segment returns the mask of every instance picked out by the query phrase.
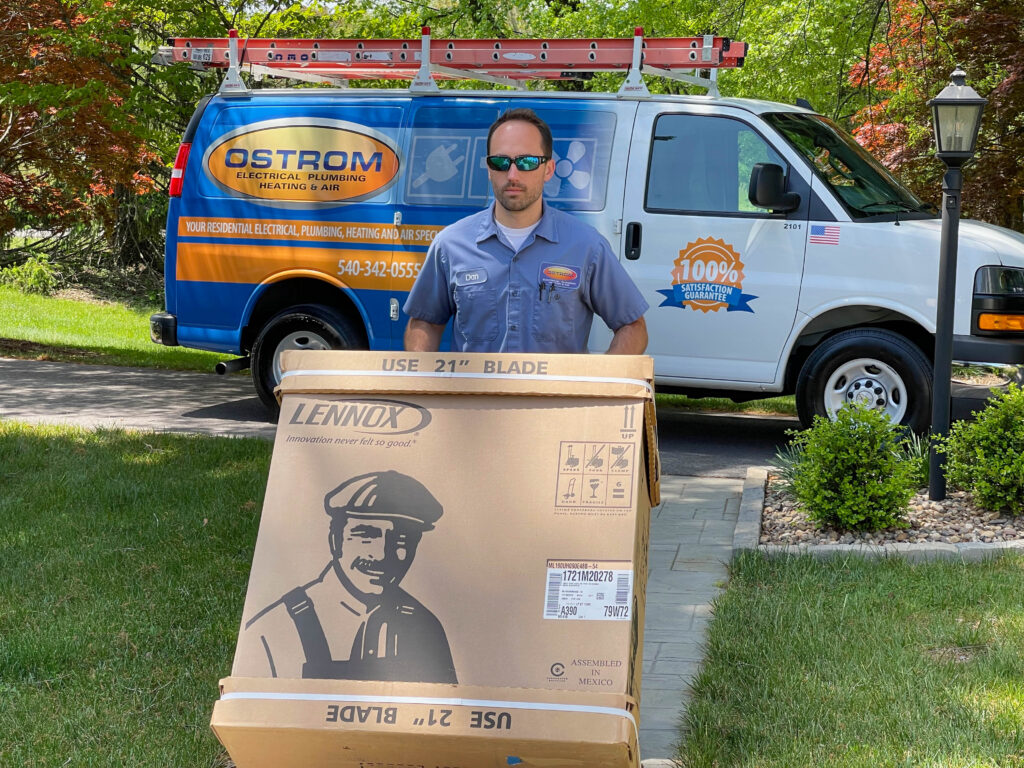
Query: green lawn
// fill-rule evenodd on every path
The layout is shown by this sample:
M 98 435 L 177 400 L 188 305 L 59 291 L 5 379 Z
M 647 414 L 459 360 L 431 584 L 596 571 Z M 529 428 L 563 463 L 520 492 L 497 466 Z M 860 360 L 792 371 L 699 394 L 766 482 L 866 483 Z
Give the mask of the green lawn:
M 153 343 L 149 336 L 149 316 L 159 308 L 132 309 L 122 304 L 89 302 L 27 294 L 7 286 L 0 286 L 0 355 L 24 358 L 183 370 L 212 371 L 216 362 L 229 356 L 178 347 L 165 347 Z
M 272 449 L 269 441 L 31 427 L 0 421 L 0 664 L 0 766 L 71 768 L 77 766 L 152 768 L 223 765 L 223 752 L 208 726 L 219 678 L 229 673 Z
M 922 768 L 1021 767 L 1024 760 L 1024 557 L 1012 556 L 979 564 L 947 562 L 914 565 L 895 558 L 886 560 L 789 558 L 746 554 L 734 563 L 729 587 L 716 604 L 707 647 L 707 662 L 696 680 L 688 717 L 690 736 L 680 755 L 686 768 L 735 766 L 755 768 L 912 766 Z

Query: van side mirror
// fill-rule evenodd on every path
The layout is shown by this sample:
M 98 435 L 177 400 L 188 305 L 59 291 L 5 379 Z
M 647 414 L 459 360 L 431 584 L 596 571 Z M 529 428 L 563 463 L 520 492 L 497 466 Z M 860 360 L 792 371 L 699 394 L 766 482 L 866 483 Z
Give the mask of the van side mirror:
M 783 168 L 777 164 L 765 163 L 757 163 L 752 168 L 748 192 L 748 199 L 754 206 L 770 209 L 774 212 L 785 212 L 794 210 L 799 206 L 800 198 L 797 193 L 785 191 L 785 176 Z

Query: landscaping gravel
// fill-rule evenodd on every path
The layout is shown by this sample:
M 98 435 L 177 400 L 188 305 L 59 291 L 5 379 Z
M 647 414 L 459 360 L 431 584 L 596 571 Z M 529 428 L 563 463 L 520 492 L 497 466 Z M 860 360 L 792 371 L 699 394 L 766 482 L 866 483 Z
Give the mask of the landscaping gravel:
M 917 494 L 911 500 L 906 518 L 907 527 L 860 533 L 846 532 L 827 527 L 821 528 L 811 521 L 792 499 L 779 491 L 775 478 L 771 476 L 766 490 L 759 543 L 786 545 L 798 544 L 915 543 L 947 543 L 951 544 L 971 542 L 996 543 L 1024 539 L 1024 518 L 983 510 L 974 506 L 965 492 L 949 492 L 944 501 L 929 501 L 926 492 Z

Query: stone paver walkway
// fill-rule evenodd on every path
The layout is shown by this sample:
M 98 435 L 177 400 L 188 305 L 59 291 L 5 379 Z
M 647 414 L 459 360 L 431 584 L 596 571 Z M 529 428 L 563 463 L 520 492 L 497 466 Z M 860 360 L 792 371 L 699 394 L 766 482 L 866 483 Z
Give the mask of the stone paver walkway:
M 661 504 L 652 511 L 651 538 L 647 592 L 640 719 L 640 752 L 649 768 L 656 762 L 674 757 L 680 734 L 680 725 L 690 694 L 689 688 L 703 657 L 705 633 L 711 614 L 711 605 L 724 586 L 733 549 L 733 540 L 744 481 L 731 478 L 664 476 L 661 483 Z

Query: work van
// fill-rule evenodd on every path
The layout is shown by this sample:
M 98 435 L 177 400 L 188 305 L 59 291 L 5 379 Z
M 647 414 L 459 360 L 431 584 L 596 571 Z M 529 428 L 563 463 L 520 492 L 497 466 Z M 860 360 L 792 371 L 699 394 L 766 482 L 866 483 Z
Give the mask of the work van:
M 646 319 L 659 391 L 748 399 L 794 392 L 803 423 L 853 401 L 872 406 L 919 431 L 929 425 L 941 220 L 830 119 L 798 106 L 710 95 L 649 95 L 635 66 L 620 93 L 436 89 L 432 82 L 403 89 L 291 88 L 249 90 L 232 70 L 221 92 L 203 99 L 187 128 L 174 170 L 166 242 L 166 311 L 151 318 L 154 341 L 242 355 L 234 367 L 251 365 L 256 391 L 271 408 L 283 350 L 333 348 L 401 349 L 407 317 L 401 309 L 433 237 L 445 226 L 490 204 L 492 195 L 484 162 L 489 125 L 509 107 L 530 107 L 552 127 L 555 173 L 544 189 L 547 204 L 570 212 L 602 232 L 650 304 Z M 953 346 L 954 360 L 1015 365 L 1024 361 L 1024 235 L 967 219 L 960 226 Z M 319 44 L 296 55 L 271 46 L 265 63 L 292 58 L 297 73 L 313 60 L 341 67 L 355 59 Z M 175 47 L 177 60 L 222 63 L 220 41 L 188 41 Z M 612 332 L 595 320 L 590 350 L 606 350 Z M 719 62 L 730 44 L 717 38 Z

